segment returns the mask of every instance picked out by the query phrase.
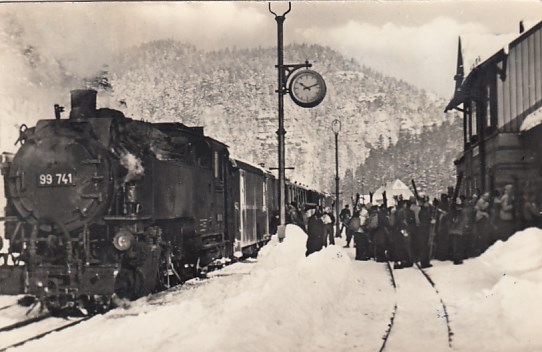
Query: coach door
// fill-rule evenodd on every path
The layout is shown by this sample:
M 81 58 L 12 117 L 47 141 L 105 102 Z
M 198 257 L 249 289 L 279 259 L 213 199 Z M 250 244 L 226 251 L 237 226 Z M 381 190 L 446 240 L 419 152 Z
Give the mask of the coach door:
M 265 176 L 262 183 L 262 193 L 263 197 L 262 202 L 262 207 L 264 223 L 264 235 L 266 235 L 270 234 L 269 225 L 269 219 L 270 219 L 268 207 L 267 208 L 268 200 L 268 199 L 267 176 L 266 178 Z
M 245 241 L 245 229 L 247 225 L 246 222 L 246 179 L 244 170 L 239 170 L 240 193 L 239 208 L 239 241 L 243 244 Z

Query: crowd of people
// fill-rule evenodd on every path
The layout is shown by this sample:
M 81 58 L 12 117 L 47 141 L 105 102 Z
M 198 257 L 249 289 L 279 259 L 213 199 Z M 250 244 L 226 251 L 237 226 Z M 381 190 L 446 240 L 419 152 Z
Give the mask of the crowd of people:
M 469 197 L 455 196 L 450 192 L 430 201 L 428 197 L 423 194 L 407 199 L 396 197 L 394 206 L 367 204 L 354 204 L 351 212 L 349 204 L 344 207 L 339 216 L 340 228 L 336 231 L 335 218 L 330 207 L 322 209 L 315 204 L 306 204 L 304 214 L 292 204 L 288 209 L 288 221 L 304 228 L 308 235 L 306 256 L 330 244 L 335 244 L 335 237 L 346 236 L 346 247 L 355 246 L 356 260 L 394 261 L 394 268 L 409 267 L 418 262 L 421 267 L 429 267 L 431 259 L 444 260 L 452 260 L 454 264 L 461 264 L 465 258 L 478 256 L 496 241 L 500 240 L 505 241 L 520 228 L 541 226 L 541 215 L 533 192 L 525 192 L 518 198 L 512 185 L 506 185 L 502 193 L 495 191 Z

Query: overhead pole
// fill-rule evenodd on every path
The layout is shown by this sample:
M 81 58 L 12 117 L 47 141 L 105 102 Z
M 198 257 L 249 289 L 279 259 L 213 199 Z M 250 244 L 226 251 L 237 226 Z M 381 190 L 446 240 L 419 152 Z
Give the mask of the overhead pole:
M 283 56 L 283 25 L 285 20 L 285 16 L 291 11 L 291 4 L 289 1 L 288 10 L 279 16 L 271 11 L 271 3 L 269 3 L 269 11 L 275 15 L 275 19 L 277 23 L 277 55 L 278 87 L 277 91 L 278 95 L 278 112 L 279 126 L 277 131 L 278 139 L 278 154 L 279 168 L 278 172 L 279 180 L 279 207 L 280 225 L 285 227 L 286 221 L 286 214 L 285 179 L 285 139 L 286 131 L 284 127 L 284 96 L 286 93 L 285 70 Z
M 295 71 L 301 68 L 308 68 L 313 66 L 307 62 L 303 64 L 285 65 L 283 51 L 283 27 L 286 16 L 291 10 L 291 1 L 288 4 L 288 10 L 281 15 L 277 15 L 271 8 L 271 3 L 269 3 L 269 12 L 273 14 L 277 23 L 277 75 L 278 111 L 279 126 L 277 131 L 278 139 L 278 159 L 279 195 L 278 199 L 279 205 L 279 211 L 280 225 L 283 231 L 279 231 L 279 240 L 282 240 L 283 233 L 286 222 L 286 209 L 285 174 L 285 139 L 286 131 L 284 127 L 284 95 L 288 94 L 287 83 L 288 77 Z
M 308 69 L 313 66 L 307 61 L 301 64 L 284 64 L 283 51 L 283 27 L 286 16 L 291 10 L 291 2 L 288 2 L 288 10 L 281 15 L 276 14 L 271 8 L 271 3 L 269 3 L 269 12 L 274 15 L 277 23 L 277 66 L 277 77 L 278 111 L 279 126 L 277 131 L 278 139 L 278 160 L 279 196 L 278 194 L 280 224 L 278 230 L 279 242 L 284 238 L 285 227 L 286 223 L 286 198 L 285 175 L 285 138 L 286 132 L 284 126 L 284 95 L 292 93 L 287 86 L 288 79 L 296 71 L 302 68 Z M 324 81 L 320 75 L 313 71 L 307 71 L 306 75 L 311 77 L 316 83 L 309 86 L 305 86 L 301 83 L 303 93 L 309 93 L 309 97 L 304 96 L 302 103 L 297 98 L 293 100 L 296 104 L 307 108 L 316 106 L 324 99 L 326 89 Z M 311 92 L 317 93 L 310 97 Z M 291 81 L 297 81 L 295 77 Z
M 332 123 L 332 129 L 335 135 L 335 159 L 336 163 L 335 164 L 336 168 L 335 173 L 335 189 L 336 199 L 335 203 L 336 213 L 336 236 L 340 235 L 339 233 L 340 229 L 339 214 L 340 216 L 339 193 L 339 164 L 338 141 L 338 136 L 341 129 L 341 124 L 340 120 L 336 119 Z

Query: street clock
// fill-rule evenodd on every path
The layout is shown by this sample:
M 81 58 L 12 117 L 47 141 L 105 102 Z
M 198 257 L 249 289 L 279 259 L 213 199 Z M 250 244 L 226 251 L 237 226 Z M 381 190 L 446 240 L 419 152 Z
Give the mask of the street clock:
M 290 81 L 289 88 L 289 93 L 293 101 L 298 105 L 302 107 L 309 108 L 315 107 L 322 102 L 326 94 L 326 88 L 325 81 L 319 73 L 311 70 L 302 70 L 294 74 Z

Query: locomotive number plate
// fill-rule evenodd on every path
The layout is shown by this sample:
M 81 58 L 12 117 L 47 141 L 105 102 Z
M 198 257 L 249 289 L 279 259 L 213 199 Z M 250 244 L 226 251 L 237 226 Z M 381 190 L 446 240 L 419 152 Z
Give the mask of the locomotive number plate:
M 72 173 L 50 173 L 52 174 L 46 173 L 48 174 L 38 174 L 38 186 L 42 187 L 55 186 L 69 186 L 74 185 L 74 177 Z

